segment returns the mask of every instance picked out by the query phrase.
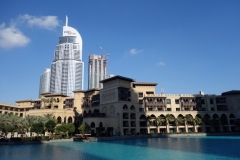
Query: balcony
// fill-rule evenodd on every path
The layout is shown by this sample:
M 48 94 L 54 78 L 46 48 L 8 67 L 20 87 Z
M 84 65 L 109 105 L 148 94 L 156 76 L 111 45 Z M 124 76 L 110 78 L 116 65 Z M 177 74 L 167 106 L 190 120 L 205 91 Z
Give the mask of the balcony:
M 106 116 L 105 113 L 86 113 L 88 114 L 84 114 L 83 117 L 83 118 L 87 118 L 100 117 L 105 117 Z
M 145 102 L 146 105 L 157 105 L 160 106 L 158 105 L 164 106 L 167 104 L 164 102 L 150 101 L 152 102 Z
M 196 105 L 196 102 L 181 102 L 182 105 L 188 105 L 189 106 Z

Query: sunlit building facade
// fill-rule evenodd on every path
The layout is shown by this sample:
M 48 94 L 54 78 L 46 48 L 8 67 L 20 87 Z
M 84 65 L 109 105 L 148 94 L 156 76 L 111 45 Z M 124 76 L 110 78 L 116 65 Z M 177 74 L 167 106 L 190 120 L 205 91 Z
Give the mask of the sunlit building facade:
M 77 30 L 69 26 L 68 25 L 68 19 L 66 16 L 66 24 L 63 28 L 63 34 L 59 39 L 59 44 L 58 44 L 54 54 L 54 59 L 51 65 L 51 70 L 50 91 L 52 93 L 60 93 L 68 96 L 72 96 L 74 95 L 73 91 L 76 90 L 81 90 L 83 89 L 84 81 L 84 63 L 82 60 L 82 40 L 81 36 Z
M 40 77 L 40 81 L 39 92 L 39 98 L 41 97 L 41 93 L 50 92 L 50 84 L 51 70 L 49 68 L 45 68 L 43 73 Z
M 100 82 L 101 80 L 106 79 L 106 64 L 107 62 L 103 55 L 96 55 L 92 54 L 94 55 L 89 55 L 88 70 L 88 89 L 98 88 L 102 88 L 102 84 Z
M 65 123 L 72 123 L 77 115 L 83 115 L 83 122 L 89 125 L 91 129 L 91 133 L 94 135 L 101 132 L 105 132 L 110 130 L 118 135 L 152 134 L 169 133 L 194 133 L 233 132 L 239 130 L 239 125 L 236 124 L 240 117 L 240 91 L 236 90 L 224 92 L 220 95 L 204 94 L 201 92 L 198 94 L 167 94 L 163 93 L 157 94 L 155 90 L 158 83 L 146 82 L 138 82 L 130 78 L 119 76 L 114 76 L 101 81 L 103 88 L 96 88 L 88 90 L 75 90 L 73 98 L 62 94 L 45 93 L 41 94 L 41 99 L 31 100 L 24 100 L 16 101 L 15 105 L 0 103 L 0 113 L 5 114 L 9 113 L 24 117 L 27 115 L 37 115 L 52 114 L 58 124 Z M 42 101 L 44 99 L 47 101 Z

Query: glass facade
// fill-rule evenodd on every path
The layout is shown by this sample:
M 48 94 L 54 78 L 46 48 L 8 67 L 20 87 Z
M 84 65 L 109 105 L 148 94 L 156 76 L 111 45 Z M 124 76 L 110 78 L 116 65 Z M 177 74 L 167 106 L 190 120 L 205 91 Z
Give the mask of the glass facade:
M 42 96 L 40 95 L 41 93 L 50 92 L 50 82 L 51 70 L 49 68 L 45 68 L 47 69 L 44 69 L 44 73 L 40 76 L 40 81 L 39 94 L 39 98 Z
M 51 70 L 50 91 L 52 93 L 61 93 L 70 96 L 74 96 L 73 90 L 83 90 L 83 85 L 84 85 L 83 81 L 84 77 L 84 64 L 82 61 L 82 39 L 78 31 L 73 28 L 69 26 L 64 26 L 63 29 L 63 36 L 59 37 L 59 44 L 58 44 L 54 53 L 54 59 L 51 65 Z
M 98 88 L 102 88 L 102 84 L 99 81 L 106 79 L 106 72 L 107 68 L 106 64 L 107 62 L 103 55 L 91 55 L 89 56 L 88 69 L 88 89 Z

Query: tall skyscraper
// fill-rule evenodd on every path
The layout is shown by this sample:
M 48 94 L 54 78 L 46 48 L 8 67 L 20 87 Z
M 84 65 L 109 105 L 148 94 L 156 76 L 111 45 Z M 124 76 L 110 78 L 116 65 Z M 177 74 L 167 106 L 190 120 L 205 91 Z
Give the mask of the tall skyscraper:
M 94 55 L 89 55 L 88 70 L 88 89 L 98 88 L 102 88 L 102 84 L 99 81 L 106 79 L 107 69 L 107 60 L 103 58 L 105 57 L 102 55 L 96 55 L 92 54 Z
M 51 70 L 49 68 L 45 68 L 43 73 L 40 77 L 40 81 L 39 92 L 39 98 L 41 97 L 41 93 L 50 92 L 50 82 Z
M 54 59 L 51 65 L 51 75 L 50 88 L 50 92 L 55 93 L 61 93 L 69 96 L 73 96 L 74 95 L 72 91 L 77 90 L 83 90 L 84 80 L 84 62 L 82 62 L 82 40 L 81 36 L 77 30 L 69 26 L 68 25 L 68 18 L 66 15 L 66 24 L 63 28 L 63 34 L 59 39 L 59 44 L 58 44 L 54 54 Z

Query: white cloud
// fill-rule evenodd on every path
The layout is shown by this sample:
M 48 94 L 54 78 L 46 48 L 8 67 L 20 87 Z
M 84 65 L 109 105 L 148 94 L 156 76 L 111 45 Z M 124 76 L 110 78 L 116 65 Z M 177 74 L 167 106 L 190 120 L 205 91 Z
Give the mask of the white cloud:
M 9 49 L 16 47 L 22 47 L 27 45 L 30 41 L 31 40 L 22 33 L 22 32 L 13 25 L 9 27 L 6 27 L 4 23 L 0 25 L 0 48 Z
M 132 55 L 135 55 L 141 52 L 143 52 L 143 50 L 138 50 L 134 48 L 132 49 L 128 52 Z
M 166 64 L 163 62 L 158 62 L 157 65 L 160 66 L 164 66 Z
M 25 15 L 21 15 L 20 14 L 19 19 L 25 21 L 31 26 L 35 26 L 46 29 L 51 30 L 52 30 L 57 27 L 59 26 L 59 21 L 57 16 L 39 16 L 39 17 L 26 14 Z

